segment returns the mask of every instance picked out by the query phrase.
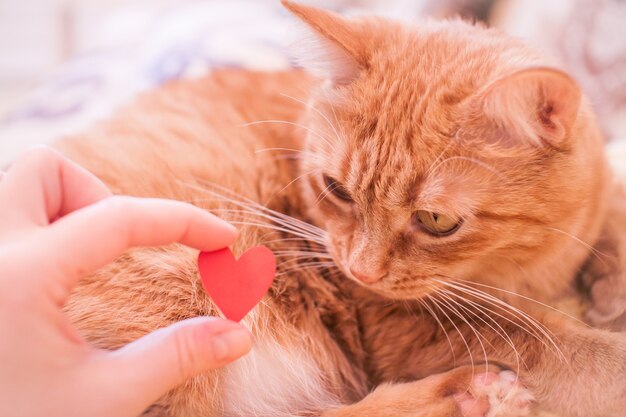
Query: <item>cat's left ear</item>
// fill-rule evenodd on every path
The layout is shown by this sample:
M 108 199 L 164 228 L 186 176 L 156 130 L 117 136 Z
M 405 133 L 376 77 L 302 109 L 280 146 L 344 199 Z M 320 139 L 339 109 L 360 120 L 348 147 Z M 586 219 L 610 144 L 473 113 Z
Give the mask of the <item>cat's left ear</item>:
M 281 0 L 282 5 L 286 8 L 303 22 L 309 30 L 303 37 L 300 47 L 294 51 L 298 57 L 299 62 L 305 69 L 322 78 L 329 79 L 336 85 L 344 85 L 348 84 L 357 77 L 361 70 L 367 67 L 369 44 L 367 40 L 367 28 L 364 22 L 349 19 L 330 11 L 300 4 L 287 0 Z
M 534 146 L 548 146 L 559 149 L 567 148 L 567 140 L 578 115 L 581 99 L 581 91 L 575 81 L 562 71 L 548 68 L 533 68 L 520 71 L 495 81 L 479 97 L 482 113 L 496 126 L 497 141 L 508 145 L 527 144 Z

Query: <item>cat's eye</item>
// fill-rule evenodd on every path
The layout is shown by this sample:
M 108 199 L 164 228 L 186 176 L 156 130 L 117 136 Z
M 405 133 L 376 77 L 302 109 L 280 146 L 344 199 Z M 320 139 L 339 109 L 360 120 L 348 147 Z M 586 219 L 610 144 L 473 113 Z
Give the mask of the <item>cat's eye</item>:
M 333 178 L 327 175 L 322 176 L 328 192 L 332 194 L 339 199 L 346 202 L 352 202 L 353 200 L 349 193 L 342 184 Z
M 414 223 L 418 225 L 422 229 L 431 234 L 437 236 L 447 236 L 452 234 L 458 230 L 462 223 L 462 219 L 455 218 L 439 213 L 422 210 L 418 210 L 414 215 Z

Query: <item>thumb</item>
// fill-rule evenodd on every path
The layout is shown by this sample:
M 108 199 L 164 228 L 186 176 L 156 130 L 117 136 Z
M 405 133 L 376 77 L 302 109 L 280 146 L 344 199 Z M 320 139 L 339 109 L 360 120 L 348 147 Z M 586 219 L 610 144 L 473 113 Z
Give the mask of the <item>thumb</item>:
M 193 376 L 226 365 L 248 352 L 252 345 L 252 337 L 249 331 L 237 323 L 223 319 L 208 317 L 198 317 L 182 321 L 168 327 L 160 329 L 110 354 L 110 358 L 114 363 L 107 361 L 109 369 L 115 373 L 116 386 L 122 391 L 133 390 L 132 401 L 137 404 L 128 404 L 129 407 L 137 406 L 139 412 L 176 386 Z

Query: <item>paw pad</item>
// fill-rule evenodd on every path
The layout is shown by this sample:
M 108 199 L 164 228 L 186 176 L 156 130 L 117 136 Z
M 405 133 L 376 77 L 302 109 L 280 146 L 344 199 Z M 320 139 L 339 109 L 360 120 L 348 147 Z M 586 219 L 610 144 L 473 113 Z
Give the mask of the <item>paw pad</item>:
M 458 394 L 455 398 L 464 417 L 523 417 L 529 415 L 534 398 L 530 392 L 522 384 L 515 373 L 510 371 L 503 371 L 498 373 L 492 372 L 479 374 L 475 376 L 469 392 Z

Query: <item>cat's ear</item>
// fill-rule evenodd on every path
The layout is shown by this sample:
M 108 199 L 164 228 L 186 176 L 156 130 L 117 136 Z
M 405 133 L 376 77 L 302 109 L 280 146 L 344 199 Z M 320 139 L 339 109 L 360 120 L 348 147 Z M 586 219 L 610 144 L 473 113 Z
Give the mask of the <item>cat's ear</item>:
M 319 77 L 331 80 L 335 85 L 344 85 L 349 83 L 357 77 L 360 71 L 367 66 L 367 43 L 363 41 L 366 35 L 362 23 L 345 18 L 333 12 L 313 7 L 303 5 L 287 0 L 281 0 L 282 4 L 299 19 L 306 24 L 307 33 L 303 33 L 295 51 L 300 65 Z
M 482 112 L 496 127 L 497 136 L 496 140 L 509 146 L 522 143 L 537 146 L 549 146 L 559 149 L 567 147 L 567 140 L 578 115 L 581 99 L 581 91 L 575 81 L 566 74 L 558 70 L 547 68 L 533 68 L 520 71 L 495 81 L 481 94 L 480 105 Z

